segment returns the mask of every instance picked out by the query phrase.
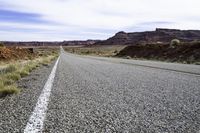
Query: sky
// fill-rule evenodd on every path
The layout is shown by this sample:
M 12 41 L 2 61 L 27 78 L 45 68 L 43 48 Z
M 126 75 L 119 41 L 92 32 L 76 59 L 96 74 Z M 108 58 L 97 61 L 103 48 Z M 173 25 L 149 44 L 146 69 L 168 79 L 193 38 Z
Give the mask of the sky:
M 193 29 L 200 30 L 200 0 L 0 0 L 0 40 L 5 41 L 52 41 L 75 40 L 100 39 L 106 39 L 112 36 L 119 31 L 131 32 L 142 31 L 148 31 L 155 30 L 155 28 L 161 28 L 184 29 L 182 30 Z

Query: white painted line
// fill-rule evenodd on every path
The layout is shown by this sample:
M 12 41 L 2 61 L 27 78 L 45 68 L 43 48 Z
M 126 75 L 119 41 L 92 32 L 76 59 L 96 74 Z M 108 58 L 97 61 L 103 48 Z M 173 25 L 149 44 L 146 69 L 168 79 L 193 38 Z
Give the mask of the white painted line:
M 45 121 L 46 112 L 48 108 L 49 99 L 51 94 L 52 87 L 54 80 L 55 75 L 57 67 L 60 58 L 59 56 L 53 68 L 45 85 L 39 98 L 35 108 L 25 128 L 24 133 L 38 133 L 42 132 L 43 125 L 44 119 Z

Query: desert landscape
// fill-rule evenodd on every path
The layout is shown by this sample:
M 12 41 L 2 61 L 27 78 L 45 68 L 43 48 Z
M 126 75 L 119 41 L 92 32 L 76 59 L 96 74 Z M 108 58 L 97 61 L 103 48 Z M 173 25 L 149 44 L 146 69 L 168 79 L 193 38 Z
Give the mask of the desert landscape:
M 130 59 L 149 60 L 153 60 L 169 62 L 174 62 L 188 64 L 199 64 L 200 60 L 200 31 L 194 30 L 183 31 L 175 29 L 161 29 L 161 28 L 154 31 L 143 32 L 129 33 L 121 32 L 117 33 L 112 37 L 106 40 L 102 41 L 98 41 L 93 44 L 77 45 L 73 47 L 68 46 L 64 47 L 66 51 L 79 54 L 88 55 L 92 55 L 112 57 L 125 58 Z
M 105 57 L 121 58 L 139 60 L 148 60 L 168 62 L 173 62 L 187 64 L 193 64 L 200 65 L 200 31 L 196 30 L 192 30 L 184 31 L 172 29 L 156 29 L 155 31 L 139 32 L 128 33 L 122 32 L 118 32 L 112 37 L 106 40 L 98 40 L 76 41 L 50 42 L 1 42 L 0 53 L 1 83 L 0 96 L 2 97 L 8 95 L 6 94 L 18 93 L 20 89 L 17 88 L 14 82 L 25 76 L 34 69 L 42 64 L 48 64 L 58 56 L 59 48 L 61 45 L 67 52 L 75 54 Z
M 200 14 L 200 0 L 168 0 L 166 1 L 156 0 L 62 0 L 0 0 L 0 133 L 200 133 Z

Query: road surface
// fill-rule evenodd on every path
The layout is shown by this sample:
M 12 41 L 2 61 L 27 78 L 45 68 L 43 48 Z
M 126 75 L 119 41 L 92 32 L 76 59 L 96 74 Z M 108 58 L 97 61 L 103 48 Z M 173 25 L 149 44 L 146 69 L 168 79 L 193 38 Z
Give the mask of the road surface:
M 139 61 L 119 59 L 84 56 L 70 54 L 61 50 L 61 54 L 56 68 L 55 77 L 52 82 L 52 87 L 48 92 L 50 95 L 47 101 L 47 107 L 42 114 L 45 119 L 40 119 L 42 124 L 42 129 L 36 132 L 52 133 L 83 132 L 110 132 L 157 133 L 190 132 L 192 133 L 199 132 L 200 128 L 200 66 L 144 61 Z M 44 88 L 46 82 L 54 64 L 47 68 L 43 68 L 35 72 L 38 76 L 35 81 L 29 80 L 30 84 L 20 83 L 26 85 L 27 90 L 18 96 L 8 97 L 0 101 L 0 107 L 2 110 L 0 113 L 0 132 L 25 132 L 26 126 L 31 124 L 30 120 L 33 116 L 37 117 L 39 115 L 33 115 Z M 34 126 L 28 126 L 29 128 L 35 128 Z M 31 85 L 32 90 L 27 86 Z M 33 129 L 32 132 L 37 131 Z M 43 74 L 45 76 L 39 76 Z

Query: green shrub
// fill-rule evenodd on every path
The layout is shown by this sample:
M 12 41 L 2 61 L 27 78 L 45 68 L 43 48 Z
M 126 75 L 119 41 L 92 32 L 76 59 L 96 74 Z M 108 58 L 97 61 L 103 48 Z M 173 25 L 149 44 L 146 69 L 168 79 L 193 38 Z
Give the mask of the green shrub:
M 29 74 L 29 72 L 25 70 L 22 70 L 20 73 L 20 75 L 22 78 L 28 76 Z
M 175 48 L 176 46 L 180 45 L 180 40 L 176 39 L 172 39 L 174 40 L 171 40 L 170 45 L 171 48 Z
M 23 71 L 31 72 L 31 67 L 28 65 L 26 65 L 23 69 Z

